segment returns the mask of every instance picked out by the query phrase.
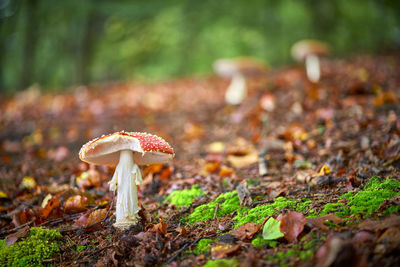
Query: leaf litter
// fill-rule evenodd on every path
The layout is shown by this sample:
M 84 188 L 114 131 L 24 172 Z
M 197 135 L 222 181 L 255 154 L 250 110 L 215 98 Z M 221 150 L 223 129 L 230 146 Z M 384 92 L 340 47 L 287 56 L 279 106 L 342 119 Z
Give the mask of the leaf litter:
M 329 266 L 351 262 L 356 265 L 392 265 L 399 261 L 399 190 L 398 186 L 400 166 L 400 111 L 399 107 L 400 61 L 397 56 L 362 56 L 344 60 L 325 60 L 320 84 L 311 84 L 300 67 L 291 67 L 248 78 L 249 96 L 239 107 L 224 106 L 225 81 L 218 78 L 187 78 L 159 83 L 145 84 L 135 82 L 82 86 L 60 94 L 41 93 L 35 86 L 12 97 L 0 99 L 0 238 L 14 245 L 25 238 L 30 227 L 41 226 L 57 230 L 64 236 L 59 255 L 41 259 L 56 266 L 85 265 L 160 266 L 203 265 L 214 260 L 225 260 L 235 264 L 251 262 L 258 265 Z M 163 136 L 175 149 L 176 157 L 173 163 L 143 167 L 144 183 L 137 188 L 141 207 L 141 221 L 135 227 L 121 232 L 113 228 L 115 197 L 108 190 L 108 182 L 114 171 L 113 167 L 88 165 L 79 161 L 77 154 L 81 146 L 88 140 L 113 130 L 144 131 Z M 186 197 L 173 199 L 179 192 L 185 192 Z M 260 162 L 264 164 L 262 175 L 259 170 Z M 196 250 L 203 242 L 206 249 Z

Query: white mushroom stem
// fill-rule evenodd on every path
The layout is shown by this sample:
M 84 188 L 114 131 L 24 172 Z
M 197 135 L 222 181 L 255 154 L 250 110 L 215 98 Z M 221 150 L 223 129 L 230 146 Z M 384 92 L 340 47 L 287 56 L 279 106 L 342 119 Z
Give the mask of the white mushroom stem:
M 139 217 L 138 213 L 140 209 L 138 205 L 137 185 L 138 185 L 142 182 L 142 178 L 140 170 L 133 159 L 133 152 L 129 150 L 122 150 L 120 153 L 120 159 L 112 179 L 109 183 L 111 192 L 117 190 L 116 216 L 116 220 L 114 227 L 121 229 L 127 229 L 138 222 Z
M 318 56 L 314 54 L 310 54 L 306 56 L 305 61 L 306 71 L 308 79 L 312 82 L 318 83 L 317 82 L 319 81 L 320 77 L 320 64 Z
M 245 77 L 242 74 L 238 73 L 233 76 L 233 77 L 231 82 L 225 94 L 225 99 L 228 104 L 235 105 L 241 104 L 246 97 L 247 95 L 247 90 Z

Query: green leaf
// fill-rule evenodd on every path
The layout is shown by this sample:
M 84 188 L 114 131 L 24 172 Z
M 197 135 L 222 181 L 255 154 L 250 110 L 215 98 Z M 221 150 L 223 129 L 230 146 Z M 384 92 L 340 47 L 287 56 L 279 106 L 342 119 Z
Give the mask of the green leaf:
M 280 221 L 278 221 L 272 217 L 264 224 L 263 231 L 262 235 L 264 239 L 269 240 L 274 240 L 283 237 L 284 235 L 280 230 Z

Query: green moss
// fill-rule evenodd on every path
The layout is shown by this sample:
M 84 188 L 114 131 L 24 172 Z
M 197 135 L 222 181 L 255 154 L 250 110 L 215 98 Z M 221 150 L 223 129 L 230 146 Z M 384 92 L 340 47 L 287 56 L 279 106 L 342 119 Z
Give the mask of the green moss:
M 348 215 L 348 209 L 345 204 L 346 203 L 337 202 L 335 203 L 328 203 L 324 206 L 323 210 L 318 214 L 321 215 L 325 215 L 331 213 L 333 213 L 337 215 L 337 216 L 344 217 Z
M 60 244 L 61 234 L 57 231 L 39 227 L 33 227 L 31 229 L 29 237 L 25 238 L 18 242 L 7 247 L 4 240 L 0 242 L 0 266 L 41 266 L 44 259 L 51 258 L 54 254 L 59 253 L 58 245 Z
M 360 215 L 366 215 L 377 210 L 380 205 L 386 200 L 394 197 L 400 195 L 400 181 L 392 179 L 380 179 L 376 177 L 372 177 L 368 184 L 365 185 L 363 190 L 357 193 L 349 192 L 341 196 L 346 202 L 327 203 L 322 211 L 318 212 L 310 208 L 312 200 L 304 198 L 301 200 L 289 199 L 282 197 L 275 198 L 274 203 L 270 204 L 261 205 L 251 209 L 247 207 L 241 207 L 236 191 L 228 193 L 222 194 L 213 201 L 207 204 L 202 205 L 196 208 L 187 218 L 188 223 L 192 224 L 196 222 L 205 221 L 213 218 L 218 203 L 217 217 L 221 217 L 230 214 L 236 210 L 237 214 L 233 219 L 235 223 L 233 228 L 236 228 L 247 223 L 252 222 L 256 224 L 262 223 L 266 217 L 271 216 L 275 214 L 279 214 L 283 208 L 287 208 L 291 210 L 295 210 L 311 217 L 333 213 L 340 217 L 347 217 L 353 214 Z M 383 214 L 388 214 L 400 211 L 400 207 L 396 206 L 391 206 Z
M 353 196 L 345 197 L 349 200 L 347 203 L 350 209 L 350 214 L 368 214 L 377 211 L 379 206 L 386 200 L 400 195 L 400 181 L 392 179 L 386 179 L 382 180 L 377 177 L 372 177 L 369 182 L 365 185 L 364 190 L 359 192 Z M 396 206 L 391 208 L 384 213 L 388 214 L 394 212 L 398 212 L 400 207 Z
M 219 259 L 217 260 L 212 260 L 207 262 L 204 266 L 205 267 L 236 267 L 240 265 L 236 259 Z
M 363 190 L 355 194 L 355 193 L 351 191 L 341 196 L 340 199 L 346 200 L 346 203 L 328 203 L 320 213 L 321 216 L 329 213 L 334 213 L 340 217 L 347 217 L 351 215 L 360 215 L 364 216 L 377 211 L 379 207 L 384 201 L 400 195 L 400 181 L 392 179 L 381 179 L 377 177 L 372 177 L 368 183 L 364 186 Z M 400 211 L 400 206 L 391 206 L 383 213 L 386 215 Z
M 217 217 L 222 217 L 233 212 L 233 211 L 241 209 L 240 202 L 238 197 L 236 191 L 225 193 L 218 196 L 215 200 L 208 203 L 200 206 L 195 209 L 187 218 L 188 224 L 192 224 L 196 222 L 205 221 L 213 218 L 217 204 L 219 204 L 217 213 Z
M 225 193 L 218 196 L 215 200 L 196 208 L 187 218 L 188 223 L 192 224 L 196 222 L 205 221 L 213 218 L 217 203 L 219 204 L 217 212 L 217 218 L 233 213 L 235 210 L 237 214 L 233 219 L 235 222 L 234 229 L 249 222 L 259 224 L 263 222 L 265 218 L 274 214 L 278 214 L 283 208 L 291 208 L 302 212 L 306 211 L 312 200 L 305 199 L 298 201 L 294 199 L 287 199 L 283 197 L 275 198 L 274 203 L 270 204 L 261 205 L 251 209 L 247 207 L 241 207 L 239 199 L 235 190 L 234 192 Z
M 260 236 L 255 238 L 251 241 L 251 244 L 256 247 L 263 246 L 267 246 L 273 248 L 277 247 L 278 243 L 279 245 L 278 241 L 270 240 L 266 240 Z
M 172 204 L 176 206 L 177 207 L 186 206 L 190 206 L 197 197 L 204 195 L 204 191 L 197 185 L 193 185 L 191 189 L 177 190 L 173 191 L 164 201 Z
M 299 258 L 303 261 L 307 261 L 311 259 L 313 257 L 314 253 L 314 252 L 317 248 L 317 244 L 315 241 L 315 239 L 311 239 L 311 240 L 307 242 L 303 242 L 299 244 L 293 245 L 293 247 L 292 248 L 285 251 L 281 251 L 273 255 L 267 257 L 267 260 L 274 262 L 274 264 L 281 266 L 289 266 L 291 262 L 295 259 Z
M 310 209 L 310 208 L 312 201 L 312 200 L 304 198 L 303 197 L 302 201 L 296 203 L 296 211 L 300 212 L 304 214 L 309 213 L 310 215 L 315 212 L 314 210 Z
M 210 252 L 211 248 L 211 243 L 215 242 L 211 239 L 201 239 L 198 243 L 196 247 L 193 251 L 196 255 L 204 254 Z
M 279 198 L 275 198 L 275 202 L 271 204 L 267 204 L 258 206 L 252 209 L 244 208 L 238 210 L 238 214 L 234 217 L 235 222 L 234 229 L 244 224 L 251 222 L 258 224 L 262 223 L 265 219 L 267 217 L 277 213 L 284 208 L 295 207 L 296 203 L 296 200 L 287 199 L 282 197 L 277 197 Z

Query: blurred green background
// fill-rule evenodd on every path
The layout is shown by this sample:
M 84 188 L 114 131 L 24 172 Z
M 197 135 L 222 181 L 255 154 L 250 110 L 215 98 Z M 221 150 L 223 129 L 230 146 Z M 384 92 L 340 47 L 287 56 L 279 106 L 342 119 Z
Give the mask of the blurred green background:
M 104 81 L 136 79 L 150 81 L 190 75 L 200 75 L 212 72 L 212 61 L 222 57 L 251 56 L 265 59 L 272 67 L 291 63 L 290 46 L 299 39 L 312 38 L 328 41 L 336 57 L 357 53 L 380 53 L 400 47 L 400 1 L 370 0 L 256 0 L 250 1 L 218 0 L 138 0 L 134 1 L 120 0 L 73 0 L 61 1 L 39 0 L 0 0 L 0 87 L 2 92 L 12 92 L 36 83 L 49 90 L 56 90 L 66 86 Z

